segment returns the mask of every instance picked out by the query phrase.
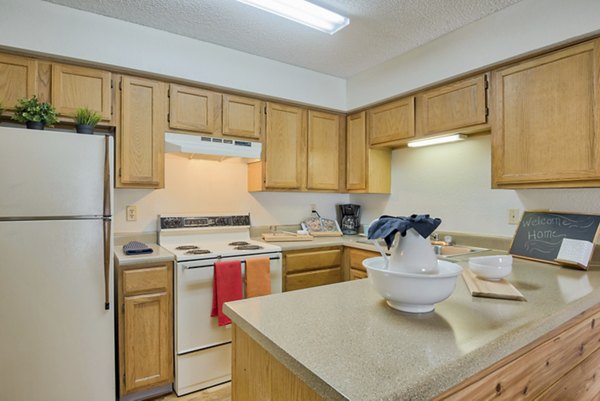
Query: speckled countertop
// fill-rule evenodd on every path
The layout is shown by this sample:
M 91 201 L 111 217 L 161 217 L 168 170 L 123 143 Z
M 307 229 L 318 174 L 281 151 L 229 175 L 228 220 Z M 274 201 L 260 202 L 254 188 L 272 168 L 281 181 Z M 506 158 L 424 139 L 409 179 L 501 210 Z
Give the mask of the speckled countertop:
M 153 249 L 153 253 L 149 254 L 133 255 L 125 255 L 123 251 L 123 246 L 115 246 L 114 257 L 115 257 L 115 261 L 120 266 L 127 266 L 146 263 L 160 263 L 174 260 L 174 255 L 165 249 L 154 243 L 147 243 L 148 246 Z
M 600 271 L 586 272 L 561 268 L 551 265 L 515 259 L 512 274 L 508 278 L 529 300 L 524 302 L 471 297 L 462 279 L 458 279 L 456 289 L 451 297 L 437 305 L 433 313 L 414 315 L 389 309 L 368 280 L 359 280 L 228 303 L 224 308 L 235 323 L 326 399 L 362 401 L 379 400 L 428 400 L 514 352 L 584 311 L 600 302 Z M 465 257 L 459 264 L 466 266 Z

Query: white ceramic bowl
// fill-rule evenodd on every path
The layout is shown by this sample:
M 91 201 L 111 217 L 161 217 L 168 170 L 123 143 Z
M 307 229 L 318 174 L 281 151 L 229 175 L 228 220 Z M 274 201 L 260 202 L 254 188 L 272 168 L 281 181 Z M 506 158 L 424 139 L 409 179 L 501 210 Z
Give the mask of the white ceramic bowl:
M 388 305 L 395 309 L 412 313 L 423 313 L 432 311 L 435 304 L 444 300 L 450 296 L 455 288 L 457 276 L 462 272 L 462 267 L 454 263 L 443 261 L 438 261 L 439 272 L 435 274 L 408 273 L 389 270 L 385 268 L 385 261 L 383 257 L 376 257 L 363 260 L 363 266 L 368 270 L 368 276 L 375 288 L 386 300 Z
M 475 275 L 481 278 L 489 280 L 498 280 L 509 275 L 512 270 L 512 255 L 494 255 L 492 256 L 482 256 L 469 258 L 469 267 Z

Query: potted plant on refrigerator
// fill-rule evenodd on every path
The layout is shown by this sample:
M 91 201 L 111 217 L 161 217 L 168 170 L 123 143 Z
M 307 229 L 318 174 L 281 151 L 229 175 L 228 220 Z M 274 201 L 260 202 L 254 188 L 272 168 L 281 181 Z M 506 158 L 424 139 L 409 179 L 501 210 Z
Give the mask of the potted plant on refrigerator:
M 86 134 L 93 134 L 95 125 L 103 118 L 100 114 L 86 107 L 84 107 L 76 110 L 74 117 L 76 125 L 76 132 Z
M 50 103 L 46 102 L 40 103 L 35 95 L 31 98 L 27 98 L 19 99 L 12 119 L 21 123 L 25 123 L 28 129 L 36 129 L 43 130 L 45 126 L 51 127 L 52 126 L 59 121 L 54 107 Z

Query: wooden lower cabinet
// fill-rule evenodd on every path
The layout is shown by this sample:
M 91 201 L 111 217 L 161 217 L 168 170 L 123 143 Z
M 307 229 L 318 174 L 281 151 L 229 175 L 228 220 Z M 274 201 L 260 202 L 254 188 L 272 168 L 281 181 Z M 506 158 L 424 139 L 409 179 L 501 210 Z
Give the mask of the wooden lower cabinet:
M 148 264 L 123 267 L 118 267 L 117 280 L 118 306 L 118 348 L 120 396 L 165 385 L 173 382 L 173 264 L 169 262 L 160 264 Z
M 231 391 L 232 401 L 320 401 L 325 400 L 287 368 L 278 361 L 261 346 L 237 326 L 233 324 L 232 342 L 233 346 L 232 355 L 232 387 Z
M 600 396 L 600 382 L 595 374 L 600 368 L 600 306 L 596 306 L 537 341 L 444 393 L 434 400 L 462 401 L 467 400 L 473 401 L 486 400 L 537 400 L 541 401 L 554 400 L 568 401 L 597 400 Z
M 362 263 L 365 259 L 373 257 L 382 256 L 377 252 L 370 251 L 347 247 L 345 249 L 345 257 L 348 275 L 348 279 L 351 280 L 366 278 L 368 277 L 366 269 L 363 267 Z
M 445 392 L 433 398 L 432 401 L 487 401 L 491 400 L 574 401 L 590 401 L 600 399 L 600 306 L 596 306 L 554 330 L 543 337 Z M 233 342 L 232 401 L 268 400 L 323 400 L 320 396 L 296 375 L 276 360 L 274 356 L 234 324 Z M 403 399 L 399 393 L 397 399 Z
M 306 249 L 295 251 L 287 251 L 283 253 L 284 285 L 284 291 L 288 291 L 341 282 L 343 278 L 342 265 L 342 247 L 327 247 L 323 248 Z

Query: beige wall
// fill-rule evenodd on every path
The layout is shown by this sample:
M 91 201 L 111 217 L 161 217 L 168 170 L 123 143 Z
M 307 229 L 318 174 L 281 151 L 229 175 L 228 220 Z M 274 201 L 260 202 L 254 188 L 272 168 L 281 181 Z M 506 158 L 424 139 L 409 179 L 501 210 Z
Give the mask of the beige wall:
M 516 226 L 508 224 L 508 208 L 517 208 L 521 211 L 547 209 L 558 211 L 600 214 L 600 189 L 535 189 L 521 190 L 491 189 L 491 152 L 490 135 L 478 135 L 461 142 L 414 149 L 405 148 L 394 150 L 392 154 L 392 195 L 352 195 L 350 200 L 363 206 L 365 210 L 363 222 L 367 222 L 378 217 L 382 214 L 405 215 L 427 213 L 442 219 L 441 230 L 505 236 L 513 236 Z
M 115 191 L 114 231 L 118 233 L 127 232 L 142 232 L 157 231 L 157 214 L 188 213 L 250 212 L 253 225 L 297 224 L 310 214 L 310 205 L 314 203 L 323 217 L 335 218 L 335 205 L 339 203 L 347 203 L 350 195 L 344 194 L 295 193 L 248 193 L 247 188 L 247 165 L 237 161 L 226 161 L 222 162 L 201 160 L 194 160 L 168 153 L 165 158 L 165 188 L 160 190 L 120 189 Z M 125 220 L 125 209 L 127 205 L 136 205 L 138 210 L 138 219 L 134 223 Z

